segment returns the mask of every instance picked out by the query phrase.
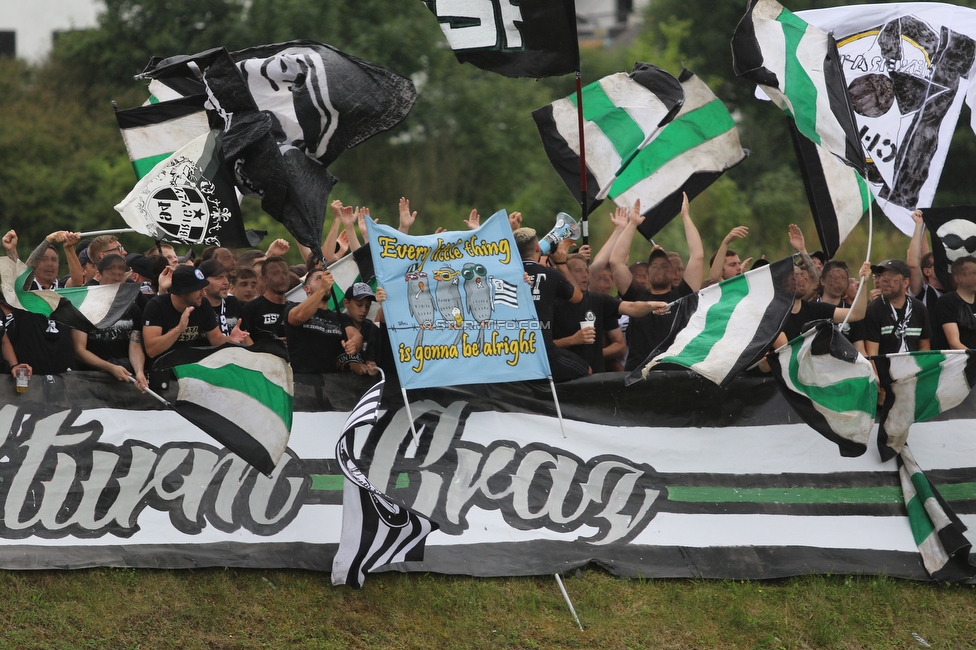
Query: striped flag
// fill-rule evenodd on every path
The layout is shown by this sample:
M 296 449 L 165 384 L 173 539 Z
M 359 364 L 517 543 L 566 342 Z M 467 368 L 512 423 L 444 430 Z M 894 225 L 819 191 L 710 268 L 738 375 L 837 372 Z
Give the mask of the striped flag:
M 828 258 L 832 258 L 866 211 L 874 197 L 864 178 L 852 168 L 846 165 L 824 148 L 816 144 L 801 134 L 792 120 L 788 120 L 795 150 L 811 210 L 823 250 Z
M 21 261 L 4 256 L 0 260 L 0 286 L 6 301 L 11 307 L 44 316 L 73 328 L 85 331 L 109 328 L 125 315 L 140 293 L 140 287 L 134 283 L 123 283 L 76 287 L 52 290 L 25 290 L 33 281 L 33 271 Z
M 358 589 L 362 587 L 367 572 L 392 563 L 423 560 L 426 536 L 438 528 L 437 524 L 393 501 L 371 484 L 354 460 L 352 448 L 355 428 L 365 425 L 373 425 L 376 421 L 385 382 L 385 376 L 364 394 L 348 417 L 336 447 L 336 457 L 344 476 L 342 524 L 339 546 L 334 559 L 332 571 L 332 585 L 348 585 Z
M 158 164 L 169 157 L 176 151 L 196 138 L 209 132 L 210 128 L 204 105 L 207 95 L 200 94 L 115 112 L 128 154 L 137 178 L 142 179 Z
M 270 475 L 282 457 L 288 444 L 293 419 L 294 387 L 292 371 L 285 345 L 277 340 L 262 340 L 249 347 L 227 344 L 214 348 L 188 348 L 173 350 L 160 357 L 153 366 L 154 370 L 172 369 L 178 380 L 179 390 L 174 409 L 183 416 L 264 474 Z
M 761 357 L 780 331 L 793 302 L 795 290 L 792 257 L 784 259 L 708 287 L 677 302 L 674 320 L 670 334 L 626 380 L 628 385 L 647 377 L 650 370 L 662 363 L 688 368 L 725 388 L 738 373 L 751 365 Z
M 676 115 L 684 99 L 682 86 L 672 75 L 654 66 L 638 62 L 631 73 L 617 73 L 603 78 L 585 87 L 582 92 L 585 142 L 590 211 L 600 202 L 596 197 L 610 188 L 624 167 L 629 164 L 652 136 Z M 573 94 L 532 112 L 550 162 L 579 202 L 582 198 L 580 180 L 580 150 L 577 96 Z
M 852 344 L 836 330 L 833 323 L 827 320 L 820 320 L 813 323 L 807 331 L 767 358 L 784 396 L 800 417 L 811 427 L 839 446 L 841 455 L 849 457 L 859 456 L 865 453 L 877 408 L 878 387 L 874 370 L 870 362 L 858 353 Z
M 777 105 L 795 120 L 798 130 L 807 138 L 848 162 L 863 174 L 865 167 L 865 156 L 858 136 L 853 110 L 836 44 L 832 36 L 802 20 L 774 0 L 751 0 L 748 10 L 736 28 L 732 41 L 733 66 L 736 74 L 756 83 Z
M 493 295 L 493 307 L 502 306 L 510 307 L 514 309 L 518 309 L 518 299 L 517 286 L 499 278 L 492 277 L 490 280 L 494 288 Z
M 908 447 L 904 446 L 898 455 L 899 477 L 913 537 L 921 555 L 924 567 L 933 579 L 940 582 L 951 582 L 967 580 L 976 576 L 976 568 L 968 561 L 972 544 L 963 533 L 968 529 L 921 471 Z
M 929 350 L 885 355 L 874 358 L 880 385 L 886 392 L 879 419 L 878 447 L 883 459 L 890 460 L 905 446 L 911 423 L 929 420 L 961 403 L 976 384 L 976 361 L 969 350 Z

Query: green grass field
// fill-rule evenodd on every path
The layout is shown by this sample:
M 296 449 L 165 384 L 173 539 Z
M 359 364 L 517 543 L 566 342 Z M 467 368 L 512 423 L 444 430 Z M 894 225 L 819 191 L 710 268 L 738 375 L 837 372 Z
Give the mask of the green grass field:
M 814 576 L 767 582 L 616 579 L 598 571 L 588 571 L 563 579 L 585 629 L 579 632 L 552 577 L 481 579 L 421 574 L 381 574 L 369 577 L 362 591 L 332 587 L 326 574 L 296 571 L 229 570 L 167 571 L 100 569 L 70 572 L 8 572 L 0 574 L 0 647 L 5 648 L 492 648 L 922 648 L 913 631 L 933 648 L 976 648 L 976 586 L 943 586 L 882 578 Z

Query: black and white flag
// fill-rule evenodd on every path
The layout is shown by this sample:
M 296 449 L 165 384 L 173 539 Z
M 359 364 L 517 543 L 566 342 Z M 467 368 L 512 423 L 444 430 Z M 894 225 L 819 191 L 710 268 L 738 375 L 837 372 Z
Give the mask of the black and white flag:
M 499 278 L 492 277 L 490 279 L 494 289 L 493 294 L 493 308 L 500 305 L 510 307 L 514 309 L 518 309 L 518 297 L 517 286 Z
M 511 77 L 543 77 L 563 75 L 579 70 L 579 51 L 574 0 L 422 0 L 436 17 L 449 44 L 460 63 L 468 62 L 482 69 Z
M 939 208 L 924 208 L 922 212 L 925 225 L 931 233 L 932 249 L 935 273 L 944 287 L 954 286 L 951 282 L 951 264 L 957 259 L 968 256 L 976 256 L 976 206 L 955 206 Z
M 398 562 L 423 560 L 426 536 L 438 528 L 437 524 L 395 502 L 371 484 L 353 458 L 353 441 L 355 429 L 360 426 L 371 425 L 376 422 L 385 382 L 384 377 L 365 393 L 348 417 L 336 447 L 336 457 L 344 476 L 342 523 L 339 547 L 334 558 L 332 570 L 332 583 L 337 586 L 344 584 L 358 589 L 362 587 L 366 574 L 376 568 Z

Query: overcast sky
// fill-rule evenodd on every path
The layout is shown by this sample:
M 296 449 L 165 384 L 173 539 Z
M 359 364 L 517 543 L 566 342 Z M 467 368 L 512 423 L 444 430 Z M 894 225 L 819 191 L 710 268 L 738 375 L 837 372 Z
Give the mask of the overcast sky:
M 0 0 L 0 31 L 16 31 L 17 57 L 37 62 L 47 55 L 52 45 L 52 32 L 77 28 L 86 28 L 95 26 L 97 13 L 101 10 L 102 4 L 96 0 Z

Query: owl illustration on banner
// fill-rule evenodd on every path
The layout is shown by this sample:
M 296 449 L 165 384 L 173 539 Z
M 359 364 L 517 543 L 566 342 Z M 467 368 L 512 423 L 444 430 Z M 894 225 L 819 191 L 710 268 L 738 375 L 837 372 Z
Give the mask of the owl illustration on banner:
M 420 326 L 415 346 L 422 345 L 424 330 L 433 328 L 435 310 L 433 297 L 431 293 L 427 274 L 421 270 L 416 265 L 412 265 L 408 270 L 405 276 L 408 294 L 407 299 L 409 311 Z

